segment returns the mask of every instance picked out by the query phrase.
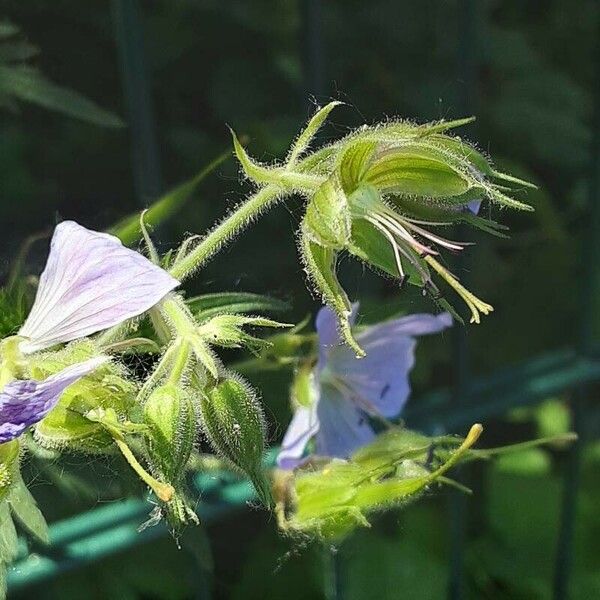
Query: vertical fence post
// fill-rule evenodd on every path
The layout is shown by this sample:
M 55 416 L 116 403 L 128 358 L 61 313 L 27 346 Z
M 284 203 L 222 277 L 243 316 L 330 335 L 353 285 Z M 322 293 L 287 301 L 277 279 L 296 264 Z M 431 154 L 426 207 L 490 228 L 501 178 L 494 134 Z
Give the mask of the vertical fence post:
M 114 26 L 120 64 L 123 90 L 128 114 L 134 183 L 137 202 L 139 206 L 145 206 L 161 193 L 162 185 L 159 153 L 152 100 L 147 76 L 142 25 L 138 0 L 113 0 L 112 5 Z
M 303 105 L 309 97 L 314 96 L 318 98 L 325 93 L 325 71 L 324 66 L 325 62 L 324 47 L 322 31 L 322 0 L 303 0 L 301 5 L 302 11 L 302 46 L 305 89 L 304 92 Z
M 459 18 L 458 71 L 459 84 L 457 97 L 458 101 L 459 116 L 466 116 L 473 112 L 475 86 L 477 76 L 475 55 L 475 6 L 473 0 L 461 0 L 460 5 Z M 462 492 L 452 491 L 449 498 L 450 548 L 448 595 L 449 600 L 458 600 L 464 596 L 464 557 L 467 531 L 466 508 L 466 499 Z M 465 328 L 456 326 L 453 333 L 454 369 L 453 404 L 459 407 L 468 391 L 470 374 L 468 348 Z M 460 276 L 463 281 L 469 266 L 465 257 L 461 256 L 456 259 L 456 268 L 461 271 Z M 466 471 L 462 469 L 458 472 L 457 479 L 463 479 Z
M 160 195 L 163 189 L 159 149 L 156 132 L 156 125 L 150 85 L 148 79 L 145 54 L 144 38 L 139 0 L 112 0 L 112 13 L 119 58 L 123 91 L 127 108 L 130 137 L 134 186 L 137 204 L 143 208 Z M 211 580 L 209 572 L 200 568 L 193 574 L 194 588 L 194 597 L 203 600 L 211 598 Z
M 583 277 L 582 282 L 580 310 L 579 351 L 583 357 L 591 354 L 597 334 L 597 311 L 600 304 L 600 268 L 596 259 L 600 254 L 600 15 L 598 15 L 595 32 L 593 64 L 595 68 L 593 87 L 594 115 L 590 163 L 588 205 L 589 216 L 588 229 L 581 256 Z M 569 597 L 569 585 L 572 573 L 578 494 L 580 483 L 582 450 L 586 440 L 587 407 L 585 386 L 574 391 L 571 405 L 572 411 L 572 428 L 580 437 L 571 448 L 565 466 L 561 515 L 558 537 L 554 577 L 554 600 L 564 600 Z

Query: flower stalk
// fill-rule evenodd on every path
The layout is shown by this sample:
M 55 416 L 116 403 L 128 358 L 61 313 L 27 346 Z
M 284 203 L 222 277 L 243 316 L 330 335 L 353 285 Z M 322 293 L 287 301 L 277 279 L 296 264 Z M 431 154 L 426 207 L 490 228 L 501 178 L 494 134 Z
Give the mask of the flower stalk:
M 172 276 L 180 281 L 189 277 L 202 266 L 232 238 L 262 213 L 268 209 L 280 199 L 282 190 L 278 186 L 270 185 L 261 189 L 252 196 L 219 224 L 190 252 L 176 261 L 169 271 Z

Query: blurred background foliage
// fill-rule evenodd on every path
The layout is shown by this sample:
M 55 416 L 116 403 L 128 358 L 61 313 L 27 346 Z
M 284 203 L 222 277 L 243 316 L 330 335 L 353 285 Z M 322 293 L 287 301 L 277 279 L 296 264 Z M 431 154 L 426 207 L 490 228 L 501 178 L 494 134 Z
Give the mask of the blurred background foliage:
M 474 291 L 497 307 L 495 313 L 467 332 L 472 370 L 480 375 L 543 352 L 575 343 L 578 333 L 582 265 L 579 259 L 587 206 L 598 14 L 597 1 L 483 0 L 479 2 L 420 0 L 332 0 L 320 3 L 308 0 L 148 0 L 141 3 L 147 74 L 152 96 L 160 168 L 153 175 L 158 193 L 189 179 L 231 145 L 226 123 L 248 137 L 252 155 L 268 161 L 282 155 L 315 104 L 336 98 L 347 103 L 320 137 L 322 141 L 360 124 L 395 116 L 424 120 L 476 115 L 478 121 L 464 133 L 494 157 L 500 167 L 541 186 L 523 198 L 537 208 L 535 214 L 496 214 L 511 227 L 511 239 L 481 238 L 461 269 Z M 72 218 L 100 230 L 153 201 L 153 193 L 135 184 L 127 103 L 122 86 L 113 15 L 118 4 L 102 0 L 13 1 L 4 0 L 0 17 L 21 29 L 21 54 L 0 51 L 0 62 L 36 68 L 43 98 L 59 85 L 82 95 L 51 107 L 23 93 L 3 101 L 0 114 L 2 266 L 5 275 L 24 238 L 50 229 L 59 219 Z M 468 590 L 476 598 L 550 598 L 564 453 L 533 450 L 468 473 L 477 492 L 469 501 Z M 346 598 L 421 598 L 443 598 L 448 571 L 448 492 L 381 519 L 373 530 L 360 533 L 341 548 Z M 209 529 L 214 565 L 211 578 L 217 598 L 324 598 L 328 587 L 323 553 L 315 545 L 300 546 L 280 537 L 261 512 L 246 512 Z M 318 307 L 305 287 L 293 236 L 300 219 L 298 200 L 265 216 L 190 284 L 190 294 L 232 290 L 266 293 L 292 302 L 291 318 L 299 320 Z M 169 539 L 62 577 L 43 589 L 45 597 L 186 598 L 198 593 L 198 573 L 211 571 L 207 551 L 179 551 Z M 249 191 L 238 182 L 238 165 L 228 159 L 156 234 L 163 251 L 175 245 L 185 233 L 201 233 Z M 600 446 L 589 444 L 586 450 L 575 553 L 574 598 L 600 597 L 600 532 L 598 525 Z M 112 489 L 114 464 L 90 471 L 73 457 L 65 475 L 49 469 L 32 489 L 51 519 L 89 507 L 99 498 L 122 496 L 124 489 Z M 569 429 L 568 398 L 554 398 L 533 409 L 521 409 L 487 424 L 483 442 L 490 445 Z M 365 320 L 433 307 L 417 294 L 406 293 L 350 264 L 342 266 L 345 284 L 362 303 Z M 422 340 L 413 379 L 417 393 L 452 382 L 451 336 Z M 289 372 L 250 377 L 262 389 L 276 442 L 289 418 L 287 391 Z M 29 256 L 29 272 L 38 273 L 46 252 L 45 242 L 37 241 Z M 59 504 L 50 482 L 63 484 Z M 1 71 L 0 100 L 5 97 Z

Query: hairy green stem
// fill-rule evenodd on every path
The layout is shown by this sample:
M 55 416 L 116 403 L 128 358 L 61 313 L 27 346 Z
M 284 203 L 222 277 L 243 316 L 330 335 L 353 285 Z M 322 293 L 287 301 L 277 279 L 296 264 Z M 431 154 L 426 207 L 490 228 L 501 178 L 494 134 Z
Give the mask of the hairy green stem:
M 189 361 L 190 355 L 190 343 L 186 340 L 181 340 L 178 346 L 169 378 L 169 382 L 177 384 L 181 379 L 185 371 Z
M 206 262 L 225 244 L 237 233 L 246 226 L 257 216 L 268 208 L 278 200 L 282 191 L 279 187 L 269 185 L 260 190 L 222 221 L 188 254 L 172 266 L 169 273 L 180 281 L 189 276 Z

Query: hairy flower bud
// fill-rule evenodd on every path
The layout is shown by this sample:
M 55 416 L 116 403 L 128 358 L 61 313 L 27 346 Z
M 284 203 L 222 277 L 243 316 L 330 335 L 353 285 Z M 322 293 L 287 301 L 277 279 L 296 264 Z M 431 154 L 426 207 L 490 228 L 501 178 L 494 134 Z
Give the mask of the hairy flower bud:
M 188 393 L 176 385 L 168 383 L 156 389 L 150 396 L 144 406 L 144 421 L 149 429 L 147 446 L 151 462 L 157 471 L 172 484 L 176 484 L 184 474 L 186 465 L 189 459 L 196 436 L 196 422 L 193 403 Z
M 477 214 L 482 201 L 522 210 L 533 210 L 530 206 L 509 196 L 507 184 L 515 184 L 522 188 L 536 186 L 494 170 L 489 158 L 461 139 L 447 133 L 454 128 L 470 123 L 473 119 L 417 125 L 407 121 L 394 121 L 372 126 L 363 126 L 345 137 L 310 154 L 306 154 L 314 135 L 336 104 L 332 103 L 318 110 L 292 147 L 286 162 L 270 167 L 252 160 L 234 135 L 235 152 L 246 175 L 265 190 L 271 187 L 284 195 L 296 193 L 306 198 L 307 206 L 299 236 L 299 245 L 305 269 L 315 290 L 337 315 L 340 332 L 346 343 L 361 357 L 365 354 L 353 337 L 349 327 L 350 303 L 336 276 L 336 263 L 341 252 L 348 252 L 385 274 L 421 287 L 440 308 L 451 313 L 457 321 L 462 321 L 433 279 L 439 279 L 463 300 L 471 314 L 471 322 L 479 323 L 481 314 L 487 314 L 494 309 L 466 289 L 437 257 L 445 250 L 460 251 L 470 244 L 449 239 L 438 233 L 438 228 L 462 222 L 494 235 L 501 235 L 502 226 Z
M 200 401 L 201 415 L 206 435 L 215 450 L 244 472 L 252 481 L 262 502 L 269 507 L 272 503 L 270 487 L 262 468 L 262 461 L 265 445 L 265 425 L 264 416 L 254 391 L 244 380 L 236 376 L 231 376 L 216 385 L 203 396 Z

